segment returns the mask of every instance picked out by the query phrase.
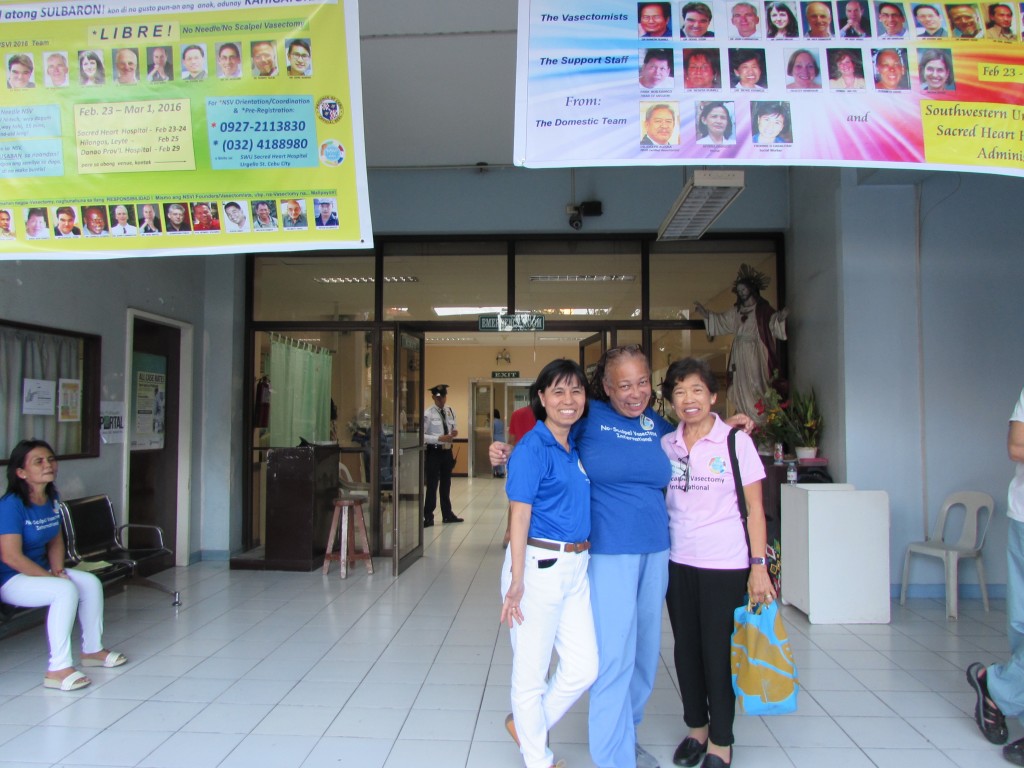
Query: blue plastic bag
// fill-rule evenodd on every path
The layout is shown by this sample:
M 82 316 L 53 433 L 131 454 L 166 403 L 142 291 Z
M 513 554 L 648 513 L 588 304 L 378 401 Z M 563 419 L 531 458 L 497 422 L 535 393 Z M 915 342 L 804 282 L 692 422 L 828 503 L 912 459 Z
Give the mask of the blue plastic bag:
M 768 715 L 792 713 L 797 710 L 798 675 L 786 631 L 776 603 L 766 604 L 745 604 L 736 609 L 734 616 L 734 630 L 731 643 L 731 658 L 732 680 L 739 710 L 747 715 Z

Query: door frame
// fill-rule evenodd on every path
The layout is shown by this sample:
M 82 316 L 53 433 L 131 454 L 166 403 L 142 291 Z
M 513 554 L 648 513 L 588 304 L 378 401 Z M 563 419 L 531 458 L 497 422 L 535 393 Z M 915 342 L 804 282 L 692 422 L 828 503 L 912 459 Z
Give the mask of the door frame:
M 401 552 L 400 539 L 401 532 L 399 508 L 402 489 L 411 486 L 409 479 L 402 476 L 400 457 L 409 449 L 397 439 L 393 440 L 392 468 L 393 542 L 392 561 L 393 573 L 396 577 L 423 556 L 424 547 L 423 511 L 424 480 L 424 446 L 422 415 L 424 411 L 424 388 L 422 377 L 425 366 L 426 348 L 424 331 L 420 327 L 396 323 L 393 327 L 394 331 L 393 352 L 393 402 L 395 410 L 392 421 L 395 426 L 395 437 L 398 438 L 403 404 L 402 393 L 407 384 L 406 371 L 402 365 L 402 338 L 407 337 L 418 341 L 419 377 L 414 395 L 416 402 L 413 413 L 419 414 L 418 444 L 413 450 L 417 451 L 416 471 L 417 545 L 403 556 Z M 374 396 L 378 397 L 381 390 L 380 386 L 374 388 Z M 375 427 L 374 437 L 380 440 L 379 429 Z M 377 338 L 376 351 L 383 347 Z M 381 411 L 379 404 L 374 407 L 375 414 Z M 374 487 L 379 488 L 379 472 Z M 376 498 L 381 499 L 382 494 L 378 489 Z M 383 384 L 383 376 L 379 379 Z
M 128 307 L 125 350 L 125 381 L 124 403 L 126 419 L 130 414 L 130 401 L 135 319 L 140 319 L 153 323 L 173 327 L 179 331 L 179 386 L 177 478 L 176 530 L 174 534 L 175 566 L 188 566 L 190 561 L 190 504 L 193 399 L 193 360 L 194 330 L 192 324 Z M 130 438 L 127 434 L 122 449 L 122 494 L 124 513 L 124 522 L 130 522 L 129 493 L 129 482 Z

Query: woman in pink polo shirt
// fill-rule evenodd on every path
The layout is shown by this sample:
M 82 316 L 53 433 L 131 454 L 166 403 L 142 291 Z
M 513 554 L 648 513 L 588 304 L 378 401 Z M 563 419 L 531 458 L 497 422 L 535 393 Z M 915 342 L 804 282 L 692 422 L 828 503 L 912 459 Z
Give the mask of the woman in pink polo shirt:
M 706 362 L 687 357 L 669 366 L 662 388 L 663 397 L 670 402 L 680 423 L 676 430 L 662 437 L 662 446 L 673 467 L 667 494 L 670 534 L 670 556 L 667 604 L 675 641 L 674 659 L 684 707 L 684 720 L 690 731 L 674 752 L 673 763 L 682 766 L 696 766 L 703 759 L 703 768 L 724 768 L 731 765 L 735 698 L 731 683 L 730 644 L 734 611 L 748 593 L 754 602 L 771 601 L 775 597 L 766 567 L 766 525 L 760 485 L 765 473 L 751 438 L 740 431 L 736 437 L 736 448 L 748 514 L 749 549 L 740 512 L 727 444 L 730 428 L 711 409 L 717 399 L 717 381 Z

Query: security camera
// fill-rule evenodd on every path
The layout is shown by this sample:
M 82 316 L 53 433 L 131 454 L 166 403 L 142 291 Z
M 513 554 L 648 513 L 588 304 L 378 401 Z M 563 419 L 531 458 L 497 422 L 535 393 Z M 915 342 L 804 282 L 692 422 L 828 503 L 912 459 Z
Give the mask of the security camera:
M 574 230 L 578 230 L 582 229 L 583 223 L 583 218 L 581 213 L 578 208 L 572 210 L 569 215 L 568 223 Z

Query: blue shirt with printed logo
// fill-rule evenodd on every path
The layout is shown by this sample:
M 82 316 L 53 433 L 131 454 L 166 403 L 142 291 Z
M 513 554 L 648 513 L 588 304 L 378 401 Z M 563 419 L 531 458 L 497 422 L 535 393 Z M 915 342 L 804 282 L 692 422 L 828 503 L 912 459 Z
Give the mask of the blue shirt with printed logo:
M 0 498 L 0 535 L 9 534 L 18 534 L 22 536 L 22 549 L 24 554 L 43 568 L 49 570 L 50 565 L 46 553 L 47 544 L 60 532 L 60 518 L 54 502 L 26 507 L 16 494 L 10 493 Z M 19 572 L 0 561 L 0 586 Z
M 664 491 L 671 478 L 670 463 L 661 446 L 661 436 L 672 431 L 672 426 L 650 407 L 638 418 L 623 417 L 606 401 L 589 400 L 589 415 L 574 426 L 573 431 L 591 482 L 591 552 L 595 554 L 646 554 L 669 549 L 669 533 Z

